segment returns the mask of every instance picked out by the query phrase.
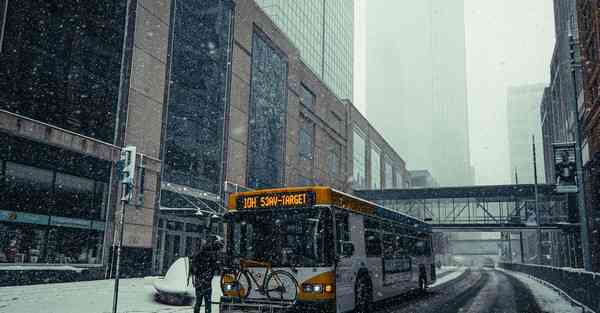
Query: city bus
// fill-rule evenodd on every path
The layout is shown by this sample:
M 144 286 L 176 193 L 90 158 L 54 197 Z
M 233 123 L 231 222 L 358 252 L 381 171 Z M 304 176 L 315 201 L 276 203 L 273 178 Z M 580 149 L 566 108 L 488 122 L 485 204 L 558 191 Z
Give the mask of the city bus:
M 432 247 L 432 233 L 431 226 L 419 219 L 388 209 L 376 204 L 327 187 L 297 187 L 244 192 L 232 194 L 228 200 L 228 210 L 224 217 L 227 255 L 231 258 L 221 277 L 222 299 L 222 310 L 227 311 L 226 307 L 247 308 L 273 306 L 298 308 L 302 311 L 333 312 L 366 311 L 373 302 L 393 297 L 410 290 L 423 289 L 435 281 L 435 270 Z

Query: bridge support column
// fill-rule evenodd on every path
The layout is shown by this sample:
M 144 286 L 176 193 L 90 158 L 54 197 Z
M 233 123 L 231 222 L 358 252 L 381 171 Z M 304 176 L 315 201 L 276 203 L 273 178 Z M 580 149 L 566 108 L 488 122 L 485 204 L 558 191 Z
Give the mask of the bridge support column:
M 521 263 L 524 264 L 524 250 L 523 235 L 523 231 L 519 232 L 520 250 L 521 259 Z

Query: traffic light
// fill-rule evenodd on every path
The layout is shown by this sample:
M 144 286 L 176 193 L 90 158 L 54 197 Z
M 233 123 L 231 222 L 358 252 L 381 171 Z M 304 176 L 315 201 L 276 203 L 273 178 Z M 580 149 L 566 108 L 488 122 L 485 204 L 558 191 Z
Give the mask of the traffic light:
M 128 146 L 122 149 L 120 157 L 120 173 L 122 188 L 122 201 L 128 201 L 132 200 L 133 195 L 135 175 L 136 161 L 136 146 Z

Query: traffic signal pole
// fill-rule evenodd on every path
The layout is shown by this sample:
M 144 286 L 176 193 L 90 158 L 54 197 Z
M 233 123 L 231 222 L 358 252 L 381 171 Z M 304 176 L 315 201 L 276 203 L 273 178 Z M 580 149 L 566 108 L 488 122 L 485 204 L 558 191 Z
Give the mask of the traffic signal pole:
M 122 149 L 120 159 L 117 166 L 121 179 L 121 206 L 119 226 L 119 236 L 117 244 L 116 255 L 115 276 L 113 302 L 113 313 L 117 313 L 120 270 L 120 261 L 123 242 L 125 222 L 125 212 L 126 204 L 133 199 L 135 171 L 136 165 L 136 147 L 132 146 L 128 146 Z

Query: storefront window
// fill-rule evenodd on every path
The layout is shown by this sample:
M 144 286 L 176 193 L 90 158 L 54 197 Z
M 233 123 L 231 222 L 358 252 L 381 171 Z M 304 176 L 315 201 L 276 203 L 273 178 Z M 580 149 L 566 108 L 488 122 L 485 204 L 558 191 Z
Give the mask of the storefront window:
M 6 161 L 6 182 L 7 186 L 6 191 L 3 196 L 5 204 L 0 206 L 8 210 L 46 214 L 53 205 L 51 198 L 53 181 L 53 172 L 51 171 Z
M 0 223 L 0 263 L 49 263 L 72 264 L 96 264 L 101 262 L 101 258 L 103 231 L 94 231 L 87 229 L 81 229 L 61 227 L 51 227 L 39 225 L 8 223 Z
M 99 213 L 93 206 L 95 190 L 94 181 L 89 179 L 60 173 L 57 173 L 56 178 L 56 210 L 55 214 L 59 215 L 94 219 L 98 218 Z

